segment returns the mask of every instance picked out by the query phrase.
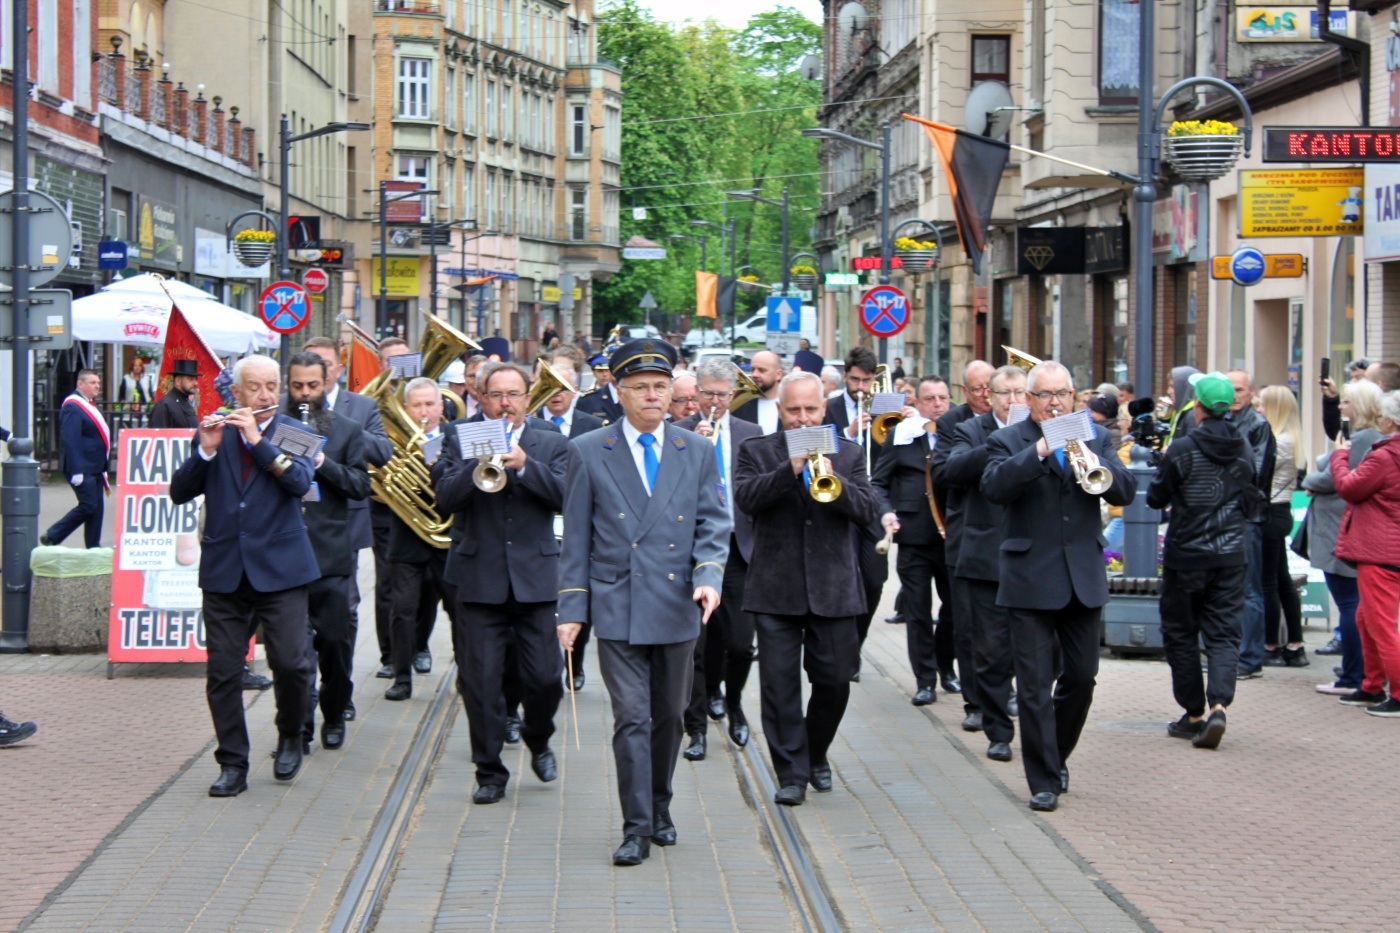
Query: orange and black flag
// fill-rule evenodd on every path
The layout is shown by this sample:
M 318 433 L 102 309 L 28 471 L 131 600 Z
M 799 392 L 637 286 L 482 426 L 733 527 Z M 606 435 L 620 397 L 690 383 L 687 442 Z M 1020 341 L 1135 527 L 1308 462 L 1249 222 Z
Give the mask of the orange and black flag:
M 696 317 L 715 318 L 719 315 L 717 309 L 718 285 L 719 277 L 713 273 L 697 270 L 695 274 L 696 284 Z
M 959 130 L 953 127 L 904 114 L 904 118 L 920 124 L 931 140 L 947 174 L 948 185 L 953 202 L 955 220 L 961 242 L 975 273 L 980 273 L 982 255 L 987 247 L 986 235 L 1000 181 L 1009 156 L 1010 146 L 1001 141 Z

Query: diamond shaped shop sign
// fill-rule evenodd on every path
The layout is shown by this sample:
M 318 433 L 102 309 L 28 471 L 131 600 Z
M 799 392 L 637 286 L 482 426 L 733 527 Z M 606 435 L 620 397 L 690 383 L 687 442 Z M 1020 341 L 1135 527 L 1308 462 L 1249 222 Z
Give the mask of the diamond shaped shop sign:
M 1051 247 L 1039 245 L 1025 247 L 1024 257 L 1032 266 L 1038 270 L 1044 269 L 1054 257 L 1055 253 Z

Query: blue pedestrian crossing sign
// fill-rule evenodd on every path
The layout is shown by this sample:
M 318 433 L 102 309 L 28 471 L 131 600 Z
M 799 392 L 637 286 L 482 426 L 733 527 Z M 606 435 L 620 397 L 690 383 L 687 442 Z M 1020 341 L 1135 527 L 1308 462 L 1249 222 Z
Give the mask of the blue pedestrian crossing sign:
M 766 301 L 767 320 L 766 325 L 767 330 L 771 332 L 801 332 L 801 300 L 797 297 L 783 297 L 769 296 Z

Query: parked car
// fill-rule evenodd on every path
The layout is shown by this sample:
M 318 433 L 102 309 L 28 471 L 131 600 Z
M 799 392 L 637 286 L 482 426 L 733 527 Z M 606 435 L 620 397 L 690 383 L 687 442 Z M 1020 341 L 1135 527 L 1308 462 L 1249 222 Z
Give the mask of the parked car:
M 628 339 L 653 338 L 660 339 L 662 336 L 658 328 L 652 325 L 620 325 L 623 329 L 624 336 Z
M 700 363 L 703 359 L 715 357 L 726 359 L 741 365 L 747 362 L 750 354 L 749 350 L 732 348 L 728 346 L 719 346 L 715 347 L 706 347 L 695 350 L 693 358 L 688 362 L 692 368 Z
M 704 330 L 692 329 L 684 336 L 683 346 L 688 348 L 695 347 L 714 347 L 727 344 L 729 333 L 710 329 Z

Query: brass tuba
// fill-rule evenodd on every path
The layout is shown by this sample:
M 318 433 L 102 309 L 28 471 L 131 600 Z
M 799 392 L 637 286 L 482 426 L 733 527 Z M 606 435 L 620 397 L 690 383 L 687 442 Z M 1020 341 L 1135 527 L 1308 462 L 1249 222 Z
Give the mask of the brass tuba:
M 536 415 L 551 398 L 563 391 L 573 391 L 574 387 L 573 383 L 565 378 L 546 360 L 542 358 L 538 361 L 540 367 L 539 374 L 531 387 L 526 410 L 527 417 Z
M 386 505 L 423 540 L 439 550 L 448 548 L 451 517 L 438 514 L 429 468 L 422 457 L 422 443 L 426 438 L 419 425 L 413 422 L 403 405 L 403 386 L 393 380 L 390 369 L 384 369 L 361 393 L 376 400 L 385 431 L 394 448 L 394 456 L 382 467 L 369 466 L 373 497 Z M 422 358 L 421 373 L 428 378 L 437 379 L 451 362 L 459 358 L 467 349 L 480 350 L 480 346 L 442 319 L 424 312 L 425 328 L 419 347 Z M 453 400 L 460 414 L 466 411 L 464 401 L 450 390 L 440 389 L 443 398 Z
M 735 394 L 729 405 L 729 412 L 733 411 L 762 395 L 761 391 L 751 376 L 736 365 L 734 369 L 735 373 Z
M 1042 360 L 1007 345 L 1002 345 L 1002 349 L 1008 354 L 1008 365 L 1013 365 L 1027 372 L 1036 365 L 1040 364 Z

